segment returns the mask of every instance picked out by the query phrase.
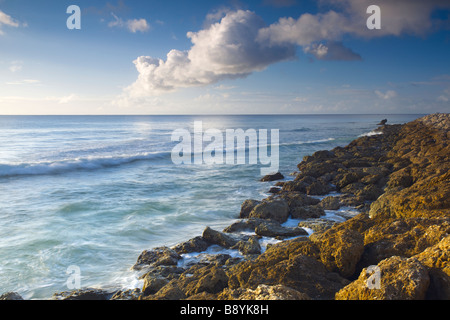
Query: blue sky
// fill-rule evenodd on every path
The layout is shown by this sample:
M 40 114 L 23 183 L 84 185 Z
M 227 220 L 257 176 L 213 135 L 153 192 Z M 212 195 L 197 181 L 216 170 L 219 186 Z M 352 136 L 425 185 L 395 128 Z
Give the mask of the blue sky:
M 332 0 L 182 1 L 92 0 L 50 1 L 0 0 L 0 114 L 245 114 L 380 113 L 417 113 L 450 112 L 450 2 L 441 0 L 395 0 Z M 369 30 L 366 26 L 367 6 L 377 4 L 381 10 L 381 30 Z M 81 30 L 68 30 L 66 8 L 77 4 L 81 10 Z

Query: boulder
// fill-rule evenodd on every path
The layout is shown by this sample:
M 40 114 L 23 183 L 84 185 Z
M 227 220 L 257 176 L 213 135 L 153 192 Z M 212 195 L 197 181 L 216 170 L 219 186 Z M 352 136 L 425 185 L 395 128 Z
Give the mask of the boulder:
M 281 226 L 281 224 L 275 221 L 269 221 L 259 224 L 255 229 L 255 233 L 260 236 L 271 237 L 281 237 L 281 238 L 301 236 L 309 234 L 302 228 L 297 227 L 295 228 L 289 228 Z
M 281 300 L 286 300 L 290 301 L 297 300 L 311 300 L 309 296 L 305 294 L 291 288 L 281 285 L 270 286 L 266 285 L 259 285 L 255 290 L 249 289 L 235 289 L 233 290 L 226 288 L 218 297 L 219 300 L 244 300 L 248 301 L 263 300 L 268 300 L 272 301 Z
M 294 207 L 290 209 L 291 215 L 293 219 L 302 219 L 319 218 L 325 215 L 325 210 L 318 206 L 302 206 L 300 207 Z
M 257 218 L 252 218 L 248 219 L 245 219 L 237 221 L 232 224 L 224 229 L 223 232 L 227 233 L 231 233 L 249 231 L 253 232 L 258 225 L 266 222 L 266 220 Z
M 359 262 L 364 250 L 364 237 L 358 232 L 353 230 L 336 228 L 332 228 L 320 234 L 312 234 L 310 238 L 319 248 L 321 261 L 326 266 L 329 271 L 337 272 L 342 276 L 346 278 L 351 277 L 355 272 L 357 263 Z
M 303 228 L 303 227 L 307 228 L 312 229 L 314 233 L 320 233 L 325 231 L 331 228 L 337 224 L 336 222 L 328 219 L 320 219 L 315 218 L 317 219 L 307 219 L 309 220 L 299 222 L 298 227 Z
M 413 257 L 428 269 L 430 278 L 430 285 L 428 289 L 426 298 L 432 300 L 450 300 L 450 236 L 446 235 L 440 242 L 433 246 L 429 247 L 422 252 Z
M 139 300 L 142 295 L 141 290 L 139 289 L 130 289 L 126 290 L 121 290 L 117 292 L 112 296 L 111 300 L 123 300 L 128 301 L 135 300 Z
M 373 266 L 370 270 L 364 268 L 359 277 L 336 294 L 336 300 L 421 300 L 425 299 L 430 280 L 427 269 L 417 259 L 394 256 L 380 262 L 375 269 Z
M 280 180 L 284 179 L 284 176 L 279 172 L 278 172 L 274 174 L 270 174 L 263 177 L 260 181 L 263 182 L 267 182 Z
M 199 236 L 179 244 L 175 246 L 172 248 L 175 252 L 179 254 L 183 254 L 195 252 L 201 252 L 206 250 L 211 244 L 212 243 L 207 242 L 203 237 Z
M 184 292 L 187 297 L 198 294 L 204 292 L 215 294 L 220 292 L 228 286 L 228 277 L 223 269 L 219 267 L 212 265 L 207 266 L 195 266 L 186 271 L 180 278 L 178 281 L 180 289 L 182 287 Z
M 249 218 L 270 219 L 283 223 L 288 220 L 289 214 L 289 207 L 287 201 L 280 199 L 275 200 L 266 201 L 259 204 L 253 208 L 249 215 Z
M 236 245 L 231 248 L 233 249 L 237 249 L 243 255 L 261 254 L 261 247 L 259 243 L 258 237 L 254 236 L 251 236 L 247 241 L 243 241 L 243 240 L 239 241 Z
M 112 296 L 113 296 L 115 292 L 107 291 L 99 289 L 86 288 L 88 289 L 83 289 L 71 291 L 56 293 L 52 296 L 52 300 L 76 300 L 85 301 L 106 300 L 110 300 Z
M 136 264 L 131 269 L 137 270 L 141 270 L 146 267 L 167 266 L 175 266 L 182 257 L 174 250 L 167 247 L 162 247 L 149 250 L 144 250 L 138 258 Z
M 261 201 L 260 201 L 249 199 L 250 200 L 245 200 L 241 206 L 240 217 L 242 219 L 248 218 L 251 212 L 257 205 L 261 203 Z
M 227 234 L 214 230 L 209 227 L 207 227 L 203 232 L 202 236 L 207 242 L 221 246 L 225 248 L 230 248 L 234 246 L 238 243 L 239 240 Z
M 9 301 L 18 300 L 24 300 L 21 295 L 15 292 L 10 292 L 0 295 L 0 301 L 4 301 L 9 300 Z
M 341 206 L 340 200 L 339 197 L 328 196 L 321 200 L 318 206 L 325 210 L 338 210 Z

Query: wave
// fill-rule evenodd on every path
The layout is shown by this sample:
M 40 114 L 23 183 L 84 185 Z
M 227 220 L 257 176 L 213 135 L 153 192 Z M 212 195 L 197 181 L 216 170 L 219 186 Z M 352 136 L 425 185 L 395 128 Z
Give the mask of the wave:
M 370 131 L 372 132 L 365 133 L 360 135 L 359 137 L 368 137 L 377 135 L 381 135 L 384 133 L 377 131 Z
M 163 159 L 170 158 L 171 152 L 157 152 L 155 153 L 147 153 L 132 155 L 115 156 L 95 157 L 82 158 L 61 160 L 50 162 L 23 163 L 15 164 L 0 164 L 0 178 L 5 177 L 23 176 L 44 175 L 49 175 L 58 174 L 81 170 L 95 170 L 105 168 L 118 166 L 139 161 Z
M 291 142 L 285 143 L 281 143 L 280 146 L 289 146 L 295 145 L 314 144 L 318 144 L 330 142 L 337 140 L 334 138 L 327 138 L 325 139 L 312 140 L 302 141 Z

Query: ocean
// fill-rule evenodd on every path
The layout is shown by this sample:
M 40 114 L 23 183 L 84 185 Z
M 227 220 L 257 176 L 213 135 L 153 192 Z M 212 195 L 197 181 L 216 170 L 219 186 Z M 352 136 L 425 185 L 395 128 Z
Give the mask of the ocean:
M 130 289 L 143 286 L 137 274 L 130 269 L 142 251 L 161 246 L 171 246 L 200 235 L 207 225 L 219 231 L 239 218 L 240 206 L 245 199 L 265 199 L 272 183 L 260 182 L 262 162 L 237 164 L 223 163 L 174 163 L 173 150 L 180 143 L 172 139 L 173 132 L 180 129 L 194 133 L 194 123 L 202 122 L 203 130 L 214 129 L 225 134 L 229 129 L 279 130 L 279 141 L 275 142 L 279 150 L 279 170 L 289 181 L 303 157 L 317 151 L 346 145 L 361 135 L 371 134 L 382 119 L 388 119 L 390 124 L 410 122 L 422 115 L 250 115 L 245 116 L 0 116 L 0 294 L 12 291 L 17 292 L 27 299 L 49 299 L 54 293 L 68 290 L 68 279 L 73 266 L 79 268 L 82 287 Z M 247 146 L 246 152 L 257 146 Z

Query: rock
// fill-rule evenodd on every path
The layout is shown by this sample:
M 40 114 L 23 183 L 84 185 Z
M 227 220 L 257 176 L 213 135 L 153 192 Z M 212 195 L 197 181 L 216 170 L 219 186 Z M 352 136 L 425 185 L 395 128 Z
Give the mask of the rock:
M 297 300 L 311 300 L 309 296 L 305 294 L 291 288 L 281 285 L 270 286 L 264 285 L 259 285 L 255 290 L 247 289 L 237 289 L 233 290 L 227 289 L 220 294 L 218 298 L 220 300 L 245 300 L 249 301 L 262 300 L 269 300 L 273 301 L 278 300 L 286 300 L 290 301 Z
M 321 207 L 315 206 L 304 206 L 302 207 L 297 207 L 291 208 L 290 212 L 293 219 L 302 219 L 319 218 L 325 215 L 325 211 Z
M 143 251 L 139 257 L 136 263 L 131 269 L 137 270 L 141 270 L 147 267 L 154 267 L 163 265 L 166 266 L 176 266 L 181 257 L 175 250 L 165 247 L 159 247 L 161 248 L 156 248 L 152 250 L 147 251 L 147 250 Z
M 380 262 L 377 267 L 379 271 L 379 279 L 374 279 L 375 275 L 366 269 L 363 270 L 357 280 L 351 283 L 336 294 L 336 300 L 424 300 L 430 281 L 427 269 L 416 259 L 394 256 Z M 377 283 L 379 280 L 379 289 L 377 289 Z
M 148 277 L 161 278 L 166 278 L 164 279 L 170 280 L 178 278 L 185 270 L 185 269 L 180 267 L 174 266 L 158 266 L 154 267 L 151 267 L 147 273 L 140 277 L 140 279 L 144 279 Z
M 278 172 L 274 174 L 270 174 L 263 177 L 260 181 L 263 182 L 267 182 L 279 180 L 283 180 L 284 178 L 284 176 L 279 172 Z
M 259 243 L 258 237 L 254 236 L 251 236 L 247 241 L 243 241 L 243 240 L 239 241 L 232 249 L 237 249 L 243 255 L 261 254 L 261 247 Z
M 386 123 L 389 121 L 386 119 L 383 120 L 379 123 L 378 124 L 379 126 L 383 126 L 387 124 Z
M 381 196 L 384 192 L 383 190 L 375 185 L 368 185 L 363 188 L 363 189 L 356 192 L 354 196 L 362 198 L 365 200 L 369 201 L 373 201 L 377 200 L 379 196 Z
M 280 187 L 272 187 L 269 189 L 269 193 L 276 194 L 280 193 L 282 190 Z
M 298 227 L 303 228 L 303 227 L 311 229 L 316 233 L 321 233 L 331 228 L 337 224 L 336 222 L 331 220 L 325 219 L 308 219 L 308 220 L 300 222 L 299 221 Z
M 140 289 L 131 289 L 123 291 L 121 290 L 115 293 L 110 300 L 124 300 L 128 301 L 133 300 L 139 300 L 142 294 Z
M 15 292 L 7 292 L 9 293 L 2 294 L 0 297 L 0 301 L 4 301 L 9 300 L 9 301 L 18 300 L 24 300 L 21 295 Z
M 354 172 L 348 172 L 343 174 L 342 174 L 337 177 L 336 176 L 336 181 L 335 183 L 336 187 L 340 190 L 350 184 L 358 181 L 359 179 L 359 175 Z
M 338 197 L 328 196 L 321 200 L 321 201 L 318 206 L 325 210 L 338 210 L 341 206 L 340 200 Z
M 288 220 L 289 214 L 289 208 L 288 204 L 285 200 L 279 199 L 278 200 L 266 201 L 259 204 L 250 212 L 249 218 L 271 219 L 279 222 L 283 223 Z
M 146 275 L 144 279 L 144 285 L 142 291 L 143 296 L 147 296 L 150 295 L 155 294 L 160 290 L 166 285 L 169 283 L 169 280 L 165 278 L 158 276 L 157 277 L 150 275 Z
M 293 237 L 307 235 L 309 234 L 303 229 L 298 227 L 296 228 L 289 228 L 281 226 L 278 222 L 272 221 L 267 221 L 269 222 L 262 223 L 257 226 L 255 230 L 255 233 L 260 236 L 271 237 Z
M 215 294 L 220 292 L 228 286 L 228 277 L 223 269 L 219 267 L 210 265 L 202 267 L 195 266 L 185 272 L 179 280 L 180 288 L 184 288 L 183 289 L 187 297 L 194 295 L 204 292 Z
M 288 193 L 283 193 L 277 196 L 279 198 L 277 199 L 282 199 L 286 201 L 288 204 L 289 208 L 300 207 L 311 205 L 315 205 L 319 203 L 320 201 L 321 200 L 311 197 L 310 197 L 305 194 L 298 192 L 286 192 Z
M 421 252 L 427 248 L 436 245 L 444 236 L 450 232 L 450 218 L 436 218 L 432 219 L 418 218 L 410 218 L 408 219 L 376 219 L 371 227 L 364 232 L 365 242 L 365 249 L 361 261 L 364 266 L 377 264 L 380 261 L 395 255 L 405 257 L 411 257 Z
M 433 246 L 429 247 L 422 252 L 414 256 L 421 264 L 428 268 L 430 279 L 430 285 L 427 292 L 427 299 L 432 300 L 450 300 L 450 236 L 446 235 L 440 242 Z
M 227 234 L 214 230 L 209 227 L 207 227 L 204 231 L 202 235 L 203 239 L 212 244 L 215 244 L 221 246 L 225 248 L 230 248 L 234 246 L 238 243 L 238 240 L 231 236 Z
M 115 292 L 112 292 L 99 289 L 91 289 L 83 289 L 58 293 L 56 293 L 52 296 L 52 300 L 86 300 L 84 301 L 91 300 L 109 300 L 113 296 Z
M 306 188 L 306 193 L 309 195 L 324 195 L 329 193 L 332 189 L 328 184 L 322 181 L 318 180 L 314 182 Z
M 345 278 L 351 277 L 355 272 L 357 263 L 359 262 L 364 250 L 364 237 L 359 232 L 346 229 L 332 228 L 320 234 L 311 234 L 310 239 L 320 248 L 320 259 L 330 272 L 337 272 Z
M 261 201 L 254 200 L 248 199 L 250 200 L 245 200 L 241 206 L 240 217 L 242 219 L 248 218 L 251 212 L 255 207 L 261 203 Z
M 187 298 L 186 295 L 180 287 L 179 284 L 178 280 L 174 279 L 175 280 L 172 280 L 158 291 L 156 294 L 147 296 L 142 298 L 142 300 L 162 300 L 177 301 L 182 300 Z
M 231 233 L 247 231 L 251 231 L 253 232 L 258 225 L 265 222 L 267 220 L 255 218 L 252 218 L 248 219 L 240 220 L 227 227 L 222 231 L 226 233 Z
M 317 259 L 301 254 L 293 255 L 288 259 L 284 259 L 277 261 L 280 257 L 275 260 L 270 259 L 271 253 L 267 255 L 263 255 L 254 261 L 243 262 L 230 270 L 230 276 L 229 287 L 232 289 L 242 288 L 254 290 L 261 285 L 273 286 L 280 285 L 288 287 L 305 294 L 313 299 L 332 299 L 335 293 L 349 282 L 335 274 L 329 273 L 323 265 Z
M 295 181 L 289 181 L 285 182 L 282 188 L 282 191 L 295 192 L 299 192 L 304 193 L 306 194 L 309 184 L 303 181 L 297 181 L 293 180 Z
M 204 240 L 204 238 L 200 236 L 199 236 L 179 244 L 172 248 L 177 254 L 183 254 L 195 252 L 201 252 L 206 250 L 211 244 Z

